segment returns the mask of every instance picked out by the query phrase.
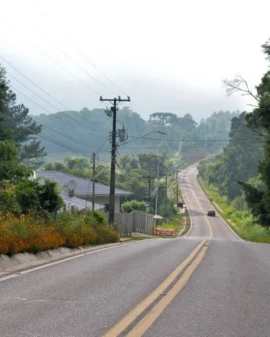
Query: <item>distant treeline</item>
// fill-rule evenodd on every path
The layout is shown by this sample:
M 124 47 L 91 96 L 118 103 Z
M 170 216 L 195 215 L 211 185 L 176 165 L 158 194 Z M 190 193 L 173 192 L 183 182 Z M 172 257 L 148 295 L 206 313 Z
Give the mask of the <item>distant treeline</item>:
M 126 128 L 128 135 L 128 144 L 124 145 L 118 141 L 120 153 L 127 154 L 134 154 L 144 152 L 160 152 L 165 151 L 170 153 L 181 152 L 182 156 L 192 161 L 203 157 L 207 154 L 216 153 L 222 148 L 227 145 L 229 138 L 228 134 L 230 129 L 231 119 L 239 115 L 238 111 L 234 112 L 224 111 L 214 112 L 210 117 L 203 119 L 197 124 L 190 114 L 185 114 L 181 117 L 173 113 L 161 112 L 151 114 L 148 121 L 141 118 L 139 114 L 126 107 L 118 110 L 117 117 L 117 129 Z M 49 115 L 43 114 L 34 117 L 35 121 L 42 125 L 41 142 L 48 154 L 52 154 L 63 153 L 76 155 L 85 154 L 89 154 L 93 152 L 99 152 L 104 155 L 109 155 L 110 151 L 109 133 L 112 131 L 112 119 L 106 115 L 102 109 L 89 110 L 85 108 L 80 111 L 65 111 Z M 167 134 L 159 134 L 152 131 L 160 131 Z M 136 138 L 147 134 L 144 138 L 136 139 Z

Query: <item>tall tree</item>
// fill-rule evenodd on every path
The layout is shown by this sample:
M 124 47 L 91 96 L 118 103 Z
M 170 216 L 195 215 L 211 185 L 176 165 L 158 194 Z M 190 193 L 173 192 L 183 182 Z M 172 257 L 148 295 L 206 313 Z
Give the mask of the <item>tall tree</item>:
M 253 93 L 250 89 L 247 83 L 243 78 L 239 77 L 232 81 L 231 82 L 227 81 L 228 90 L 232 92 L 239 91 L 245 94 L 252 96 L 255 100 L 257 104 L 252 113 L 247 114 L 246 118 L 249 126 L 253 131 L 255 127 L 257 134 L 263 137 L 264 145 L 264 159 L 260 162 L 258 167 L 262 182 L 264 183 L 264 189 L 260 189 L 248 183 L 241 182 L 245 192 L 247 202 L 260 224 L 269 228 L 270 222 L 270 71 L 267 71 L 262 78 L 260 83 L 256 88 L 256 93 Z M 267 59 L 270 61 L 270 40 L 268 40 L 262 47 Z
M 39 167 L 43 161 L 43 157 L 46 155 L 45 151 L 37 137 L 40 133 L 42 128 L 41 125 L 38 125 L 29 114 L 29 109 L 22 104 L 17 104 L 16 99 L 16 94 L 10 89 L 4 68 L 0 66 L 0 98 L 1 102 L 0 113 L 0 136 L 3 140 L 9 138 L 14 140 L 17 148 L 20 161 L 28 164 L 33 167 Z

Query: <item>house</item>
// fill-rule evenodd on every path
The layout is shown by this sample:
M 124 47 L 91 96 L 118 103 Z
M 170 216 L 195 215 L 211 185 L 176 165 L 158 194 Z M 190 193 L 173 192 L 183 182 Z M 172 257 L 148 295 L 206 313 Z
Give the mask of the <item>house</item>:
M 84 200 L 80 198 L 78 198 L 74 196 L 70 196 L 68 192 L 68 191 L 63 190 L 60 194 L 62 198 L 67 209 L 67 210 L 71 210 L 73 206 L 74 207 L 79 210 L 88 209 L 92 210 L 92 202 L 90 201 Z M 102 211 L 105 209 L 104 205 L 102 205 L 95 203 L 94 209 L 97 210 Z
M 75 196 L 75 202 L 79 203 L 82 207 L 88 200 L 89 204 L 89 207 L 91 207 L 92 195 L 92 181 L 82 178 L 81 178 L 61 172 L 52 170 L 46 171 L 36 171 L 36 178 L 42 178 L 51 180 L 56 182 L 59 187 L 63 188 L 62 195 L 63 199 L 68 202 L 68 198 L 74 198 Z M 97 210 L 101 205 L 104 209 L 109 203 L 110 187 L 96 182 L 95 185 L 95 204 L 97 204 Z M 121 189 L 115 188 L 115 212 L 118 213 L 120 212 L 120 197 L 126 197 L 133 194 L 133 193 Z M 70 195 L 68 186 L 71 186 L 74 191 L 74 196 L 72 197 Z M 83 198 L 83 202 L 81 201 Z

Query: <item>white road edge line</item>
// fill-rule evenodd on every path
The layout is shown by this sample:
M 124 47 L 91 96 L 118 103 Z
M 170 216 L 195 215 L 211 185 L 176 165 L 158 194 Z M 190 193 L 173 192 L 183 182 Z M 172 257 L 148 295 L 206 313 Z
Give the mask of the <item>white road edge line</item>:
M 0 277 L 0 282 L 26 274 L 42 269 L 55 265 L 69 261 L 75 259 L 88 255 L 98 253 L 104 251 L 121 247 L 124 247 L 129 245 L 141 243 L 148 240 L 143 240 L 139 241 L 136 241 L 122 245 L 121 244 L 116 246 L 98 249 L 98 250 L 88 252 L 73 256 L 61 259 L 61 260 L 56 261 L 52 262 L 36 267 L 12 273 L 12 272 L 6 276 Z
M 242 241 L 246 242 L 247 241 L 243 239 L 239 236 L 238 235 L 229 225 L 223 218 L 220 214 L 212 204 L 209 200 L 205 193 L 198 182 L 197 177 L 198 174 L 196 174 L 195 178 L 198 185 L 201 190 L 211 206 L 215 209 L 217 214 L 218 214 L 220 218 L 228 227 L 235 236 Z
M 188 236 L 188 235 L 191 231 L 193 227 L 192 218 L 190 215 L 189 211 L 189 207 L 187 207 L 188 212 L 190 220 L 190 228 L 187 233 L 183 235 L 183 237 Z M 184 193 L 182 193 L 183 198 L 186 205 L 188 206 L 188 202 L 187 204 L 186 200 L 184 196 Z M 180 188 L 180 181 L 178 181 L 178 184 Z M 181 181 L 181 177 L 180 175 L 180 179 Z M 181 191 L 181 188 L 180 189 Z
M 189 185 L 189 187 L 193 195 L 197 202 L 199 207 L 201 208 L 203 215 L 208 225 L 210 233 L 210 238 L 213 238 L 214 236 L 214 235 L 211 223 L 210 222 L 206 215 L 205 216 L 204 210 L 196 195 L 195 194 L 195 193 L 191 186 L 189 181 L 187 179 L 187 181 Z

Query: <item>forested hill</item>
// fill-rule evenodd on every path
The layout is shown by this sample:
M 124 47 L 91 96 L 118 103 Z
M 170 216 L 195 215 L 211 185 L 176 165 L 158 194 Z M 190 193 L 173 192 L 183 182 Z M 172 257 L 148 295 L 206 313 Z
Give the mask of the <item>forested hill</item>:
M 131 153 L 164 151 L 179 152 L 181 147 L 181 152 L 183 156 L 197 156 L 201 158 L 204 154 L 215 153 L 228 143 L 231 119 L 240 113 L 236 112 L 223 111 L 215 112 L 207 119 L 203 119 L 197 124 L 189 113 L 181 116 L 174 114 L 161 112 L 152 114 L 147 121 L 141 118 L 139 114 L 134 112 L 125 106 L 117 112 L 117 128 L 121 130 L 124 126 L 128 134 L 128 144 L 119 143 L 119 152 L 126 154 Z M 109 154 L 110 149 L 109 134 L 112 129 L 112 118 L 106 115 L 103 109 L 99 109 L 89 110 L 85 108 L 80 111 L 66 111 L 48 115 L 43 114 L 32 117 L 43 126 L 40 140 L 45 147 L 46 151 L 49 155 L 56 154 L 73 155 L 88 154 L 95 152 L 99 152 L 104 155 Z M 167 134 L 159 134 L 152 131 L 160 131 Z M 151 134 L 139 139 L 135 138 L 151 133 Z

